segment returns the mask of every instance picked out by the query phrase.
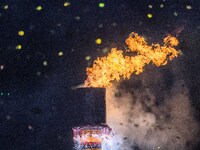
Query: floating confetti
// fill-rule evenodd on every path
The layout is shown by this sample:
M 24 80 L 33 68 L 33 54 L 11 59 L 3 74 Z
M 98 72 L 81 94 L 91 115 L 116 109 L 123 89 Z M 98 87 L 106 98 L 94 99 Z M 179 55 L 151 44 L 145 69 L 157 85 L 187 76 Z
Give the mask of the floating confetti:
M 48 64 L 48 62 L 47 61 L 43 61 L 43 66 L 47 66 Z
M 85 58 L 88 62 L 91 58 L 91 56 L 86 56 Z
M 22 44 L 21 46 L 20 44 L 16 46 L 17 51 L 18 50 L 21 50 L 22 48 Z
M 105 7 L 105 4 L 101 2 L 100 4 L 99 2 L 99 7 L 101 8 Z
M 0 65 L 0 70 L 3 70 L 4 69 L 4 65 Z
M 153 15 L 149 13 L 150 14 L 147 14 L 148 19 L 149 18 L 152 18 L 153 16 Z
M 160 8 L 164 8 L 164 4 L 160 4 Z
M 41 74 L 41 72 L 39 70 L 37 73 L 37 76 L 40 76 Z
M 9 116 L 8 114 L 6 117 L 7 120 L 10 120 L 11 118 L 10 114 Z
M 7 5 L 5 5 L 4 8 L 6 10 L 10 7 Z
M 178 13 L 176 12 L 174 12 L 174 16 L 178 16 Z
M 80 20 L 80 16 L 76 16 L 75 19 L 75 20 L 79 21 Z
M 41 11 L 42 10 L 42 6 L 37 6 L 36 9 L 37 11 Z
M 60 55 L 60 57 L 64 55 L 62 51 L 61 50 L 58 54 L 59 57 Z
M 28 125 L 28 129 L 31 130 L 33 129 L 31 125 Z
M 96 45 L 97 44 L 101 44 L 102 42 L 103 41 L 99 38 L 95 40 Z
M 186 9 L 190 10 L 191 8 L 192 10 L 192 6 L 190 5 L 186 5 Z
M 151 10 L 153 7 L 152 5 L 148 5 L 148 6 Z
M 24 36 L 24 31 L 20 30 L 18 33 L 19 36 Z
M 64 2 L 64 5 L 65 7 L 70 6 L 70 2 Z

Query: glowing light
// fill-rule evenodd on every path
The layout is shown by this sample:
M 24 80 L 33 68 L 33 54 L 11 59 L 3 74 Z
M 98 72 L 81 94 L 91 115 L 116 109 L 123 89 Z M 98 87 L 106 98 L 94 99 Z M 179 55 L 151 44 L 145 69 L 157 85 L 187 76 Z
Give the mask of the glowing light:
M 16 46 L 17 51 L 18 50 L 21 50 L 22 48 L 22 44 L 21 46 L 20 44 Z
M 48 62 L 47 61 L 43 61 L 43 66 L 47 66 L 48 64 Z
M 24 30 L 23 32 L 22 30 L 18 32 L 19 37 L 20 36 L 24 36 Z
M 70 2 L 64 2 L 64 5 L 65 7 L 70 6 Z
M 37 11 L 41 11 L 42 10 L 42 6 L 37 6 L 36 9 Z
M 10 7 L 7 5 L 5 5 L 4 8 L 6 10 Z
M 186 5 L 186 9 L 191 10 L 192 8 L 192 6 L 190 5 Z
M 155 44 L 148 45 L 144 38 L 133 32 L 130 36 L 126 39 L 127 51 L 136 54 L 133 56 L 124 56 L 123 51 L 121 50 L 117 50 L 117 48 L 112 48 L 110 53 L 106 56 L 99 58 L 97 58 L 94 62 L 92 67 L 87 67 L 86 71 L 87 75 L 87 79 L 85 81 L 85 86 L 88 87 L 107 87 L 111 86 L 113 81 L 118 81 L 121 79 L 129 79 L 133 73 L 137 75 L 143 72 L 146 65 L 151 63 L 157 66 L 157 67 L 161 66 L 166 65 L 168 61 L 173 59 L 179 55 L 180 55 L 180 51 L 176 50 L 174 47 L 178 45 L 178 41 L 175 37 L 171 36 L 169 36 L 165 37 L 163 41 L 164 43 L 163 45 Z
M 160 4 L 160 8 L 164 8 L 164 4 Z
M 174 16 L 178 16 L 178 13 L 176 12 L 174 12 Z
M 154 16 L 151 14 L 147 14 L 148 19 L 149 18 L 152 18 Z
M 0 70 L 3 70 L 4 69 L 4 65 L 0 65 Z
M 60 57 L 64 55 L 64 54 L 61 50 L 58 54 L 59 57 L 60 55 Z
M 10 94 L 11 93 L 7 93 L 8 97 Z
M 2 97 L 4 95 L 2 91 L 1 94 Z
M 102 42 L 103 41 L 99 38 L 95 40 L 96 45 L 97 44 L 101 44 Z
M 75 19 L 75 20 L 79 21 L 80 20 L 80 16 L 76 16 Z
M 152 5 L 148 5 L 148 6 L 151 10 L 153 7 Z
M 105 7 L 105 4 L 101 2 L 100 4 L 99 2 L 99 7 L 101 8 Z
M 85 58 L 88 62 L 91 58 L 91 56 L 86 56 Z

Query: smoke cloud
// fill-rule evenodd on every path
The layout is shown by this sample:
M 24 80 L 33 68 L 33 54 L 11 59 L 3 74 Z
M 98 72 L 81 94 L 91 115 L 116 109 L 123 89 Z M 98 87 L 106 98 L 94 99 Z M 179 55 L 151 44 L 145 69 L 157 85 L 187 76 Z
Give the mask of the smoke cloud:
M 185 82 L 182 77 L 180 71 L 177 67 L 173 67 L 170 69 L 166 67 L 160 69 L 151 67 L 150 65 L 142 75 L 132 77 L 131 80 L 123 81 L 119 84 L 107 89 L 106 98 L 107 124 L 113 129 L 114 135 L 111 140 L 112 146 L 112 150 L 153 150 L 157 149 L 164 150 L 191 150 L 195 148 L 195 145 L 198 141 L 198 132 L 199 125 L 193 116 L 194 112 L 191 104 L 189 92 Z

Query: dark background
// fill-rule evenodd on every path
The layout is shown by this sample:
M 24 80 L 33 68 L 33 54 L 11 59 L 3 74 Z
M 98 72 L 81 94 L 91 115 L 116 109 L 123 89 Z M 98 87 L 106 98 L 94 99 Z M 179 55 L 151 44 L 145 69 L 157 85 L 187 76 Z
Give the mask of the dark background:
M 112 47 L 116 47 L 124 49 L 124 41 L 129 34 L 133 31 L 138 33 L 146 38 L 148 42 L 161 42 L 164 37 L 169 34 L 177 35 L 180 42 L 179 49 L 183 51 L 182 62 L 185 66 L 182 71 L 189 89 L 192 102 L 192 104 L 198 113 L 200 110 L 200 103 L 199 99 L 200 91 L 200 79 L 199 81 L 200 69 L 199 43 L 200 35 L 200 1 L 198 0 L 137 0 L 111 0 L 107 1 L 103 0 L 71 0 L 69 6 L 64 7 L 64 0 L 1 0 L 0 3 L 0 105 L 0 150 L 20 150 L 51 149 L 55 150 L 60 149 L 67 150 L 71 149 L 72 143 L 72 129 L 75 118 L 72 117 L 74 112 L 74 106 L 73 95 L 71 91 L 71 87 L 83 83 L 86 78 L 85 68 L 93 62 L 97 57 L 106 55 Z M 95 44 L 96 38 L 102 38 L 102 44 Z M 25 33 L 23 36 L 17 35 L 21 29 Z M 104 3 L 106 7 L 99 7 L 100 2 Z M 39 11 L 35 9 L 39 6 L 43 8 Z M 148 18 L 147 14 L 152 14 L 153 18 Z M 17 45 L 22 45 L 21 49 L 16 48 Z M 58 56 L 59 52 L 63 52 L 63 56 Z M 85 59 L 88 55 L 92 58 L 89 60 Z M 199 113 L 194 116 L 199 120 Z

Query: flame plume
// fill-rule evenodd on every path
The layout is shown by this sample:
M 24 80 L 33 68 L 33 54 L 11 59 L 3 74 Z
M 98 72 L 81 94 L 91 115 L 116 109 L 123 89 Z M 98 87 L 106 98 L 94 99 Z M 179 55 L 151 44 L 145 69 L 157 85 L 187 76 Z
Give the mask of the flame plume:
M 180 55 L 180 51 L 175 49 L 174 47 L 178 45 L 178 41 L 176 37 L 170 36 L 165 37 L 163 41 L 164 42 L 162 46 L 160 44 L 156 44 L 148 45 L 144 38 L 140 36 L 136 33 L 132 32 L 129 37 L 125 41 L 128 48 L 129 49 L 125 51 L 131 52 L 137 55 L 131 56 L 123 56 L 123 51 L 121 50 L 117 50 L 116 48 L 112 48 L 110 53 L 106 56 L 98 58 L 95 60 L 92 67 L 87 67 L 86 71 L 87 77 L 85 81 L 84 86 L 89 87 L 107 87 L 111 86 L 113 81 L 118 81 L 122 78 L 125 79 L 129 79 L 132 74 L 137 74 L 135 75 L 142 73 L 144 70 L 145 65 L 151 63 L 157 66 L 157 67 L 162 66 L 167 64 L 168 60 L 171 60 Z

